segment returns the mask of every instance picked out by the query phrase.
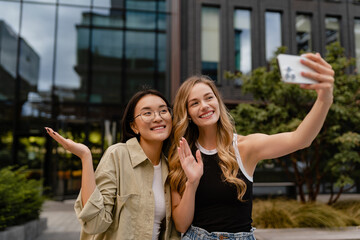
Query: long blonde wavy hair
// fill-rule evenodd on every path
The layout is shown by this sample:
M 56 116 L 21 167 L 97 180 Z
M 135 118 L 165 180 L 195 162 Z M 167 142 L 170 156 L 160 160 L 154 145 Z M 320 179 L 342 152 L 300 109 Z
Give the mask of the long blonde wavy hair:
M 174 114 L 171 138 L 172 143 L 169 150 L 169 166 L 170 170 L 169 177 L 170 185 L 173 191 L 175 190 L 182 196 L 185 189 L 185 184 L 187 180 L 186 176 L 182 168 L 178 154 L 177 148 L 179 145 L 179 140 L 183 137 L 188 141 L 189 145 L 192 150 L 195 148 L 195 144 L 199 136 L 199 131 L 197 125 L 189 121 L 188 108 L 187 109 L 188 98 L 194 85 L 201 83 L 207 84 L 211 88 L 219 103 L 220 116 L 217 125 L 217 136 L 216 143 L 218 155 L 220 159 L 219 164 L 223 174 L 224 180 L 236 186 L 239 200 L 241 201 L 246 191 L 246 185 L 244 181 L 236 177 L 239 170 L 239 166 L 236 159 L 232 142 L 235 129 L 233 120 L 221 98 L 220 94 L 212 80 L 206 76 L 192 76 L 185 81 L 181 86 L 176 95 L 174 103 L 173 112 Z

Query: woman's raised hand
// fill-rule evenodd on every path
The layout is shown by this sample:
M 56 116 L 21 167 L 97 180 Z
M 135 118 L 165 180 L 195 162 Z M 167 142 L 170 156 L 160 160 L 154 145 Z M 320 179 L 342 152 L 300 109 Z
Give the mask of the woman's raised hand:
M 46 130 L 49 135 L 56 141 L 64 147 L 64 148 L 80 158 L 82 160 L 86 158 L 91 158 L 91 152 L 89 148 L 85 145 L 80 143 L 77 143 L 73 141 L 70 139 L 66 139 L 52 129 L 48 127 L 45 127 Z
M 192 184 L 198 184 L 202 175 L 203 175 L 203 164 L 200 152 L 198 149 L 196 152 L 196 161 L 195 159 L 191 152 L 190 148 L 185 138 L 182 138 L 179 143 L 178 152 L 180 160 L 181 165 L 185 173 L 187 178 L 187 182 L 191 183 Z
M 318 81 L 320 83 L 314 84 L 305 84 L 301 85 L 302 88 L 307 89 L 312 89 L 316 90 L 318 95 L 318 99 L 324 101 L 329 102 L 333 102 L 333 95 L 334 75 L 334 71 L 331 65 L 324 60 L 319 53 L 314 54 L 312 53 L 307 53 L 302 56 L 310 60 L 301 59 L 301 63 L 311 68 L 316 71 L 316 73 L 308 72 L 301 72 L 302 76 Z

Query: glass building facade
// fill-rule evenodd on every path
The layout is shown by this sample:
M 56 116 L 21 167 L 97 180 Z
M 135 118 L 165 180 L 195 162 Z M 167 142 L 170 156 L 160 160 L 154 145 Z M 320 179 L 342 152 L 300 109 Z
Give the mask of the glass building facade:
M 64 0 L 0 1 L 0 167 L 11 165 L 27 165 L 33 176 L 43 179 L 54 195 L 61 196 L 74 194 L 78 192 L 80 185 L 81 163 L 79 159 L 65 151 L 45 135 L 44 126 L 50 126 L 70 138 L 88 145 L 92 152 L 96 165 L 107 146 L 119 140 L 119 124 L 124 107 L 131 96 L 143 86 L 157 89 L 168 97 L 170 89 L 168 57 L 168 20 L 169 16 L 168 1 L 164 0 L 145 1 L 133 0 L 80 0 L 74 1 Z

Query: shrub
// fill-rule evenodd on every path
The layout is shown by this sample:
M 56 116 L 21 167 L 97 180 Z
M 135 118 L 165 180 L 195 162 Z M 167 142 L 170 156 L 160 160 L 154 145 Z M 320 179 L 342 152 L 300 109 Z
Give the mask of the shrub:
M 321 203 L 312 203 L 302 204 L 295 200 L 273 199 L 269 200 L 254 200 L 253 225 L 258 228 L 293 228 L 291 227 L 329 228 L 351 226 L 356 226 L 360 225 L 360 201 L 342 201 L 334 205 L 334 207 Z
M 30 179 L 28 179 L 24 167 L 15 170 L 11 167 L 7 167 L 0 170 L 0 230 L 3 230 L 8 227 L 21 224 L 39 218 L 41 207 L 44 201 L 44 197 L 42 195 L 42 185 L 41 181 Z
M 332 207 L 344 213 L 348 216 L 356 219 L 358 225 L 360 225 L 360 201 L 358 200 L 342 200 L 344 201 L 340 201 L 334 204 Z

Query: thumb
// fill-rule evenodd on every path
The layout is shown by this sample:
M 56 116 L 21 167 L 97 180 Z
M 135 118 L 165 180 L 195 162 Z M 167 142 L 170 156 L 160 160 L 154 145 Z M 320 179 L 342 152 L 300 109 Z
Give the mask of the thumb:
M 196 156 L 197 162 L 198 164 L 203 165 L 203 163 L 200 151 L 198 149 L 196 152 Z

